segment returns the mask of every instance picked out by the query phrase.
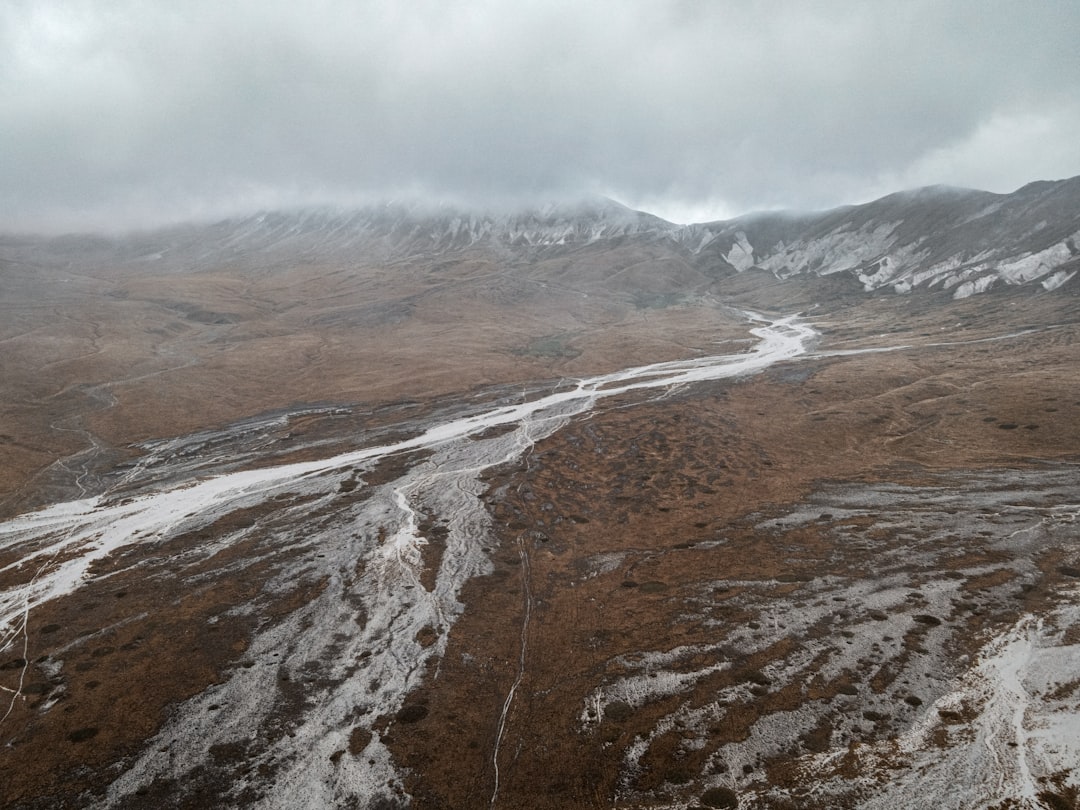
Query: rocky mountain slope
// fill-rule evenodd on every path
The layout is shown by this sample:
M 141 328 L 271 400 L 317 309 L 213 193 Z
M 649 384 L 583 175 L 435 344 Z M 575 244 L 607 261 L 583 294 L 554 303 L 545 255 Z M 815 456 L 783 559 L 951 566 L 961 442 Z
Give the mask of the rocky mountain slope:
M 811 215 L 755 215 L 723 223 L 688 228 L 700 236 L 700 247 L 738 271 L 757 266 L 783 278 L 802 273 L 826 274 L 848 273 L 857 277 L 867 291 L 889 287 L 902 294 L 919 288 L 950 290 L 959 299 L 1002 285 L 1036 285 L 1051 291 L 1072 279 L 1080 267 L 1080 177 L 1058 182 L 1035 182 L 1007 195 L 945 187 L 932 187 L 890 195 L 868 204 Z
M 112 239 L 70 237 L 48 240 L 0 236 L 0 262 L 45 258 L 74 265 L 108 262 L 131 268 L 186 271 L 230 261 L 275 263 L 356 258 L 396 261 L 438 256 L 443 260 L 478 250 L 514 255 L 551 256 L 589 246 L 634 243 L 662 247 L 715 275 L 761 268 L 781 280 L 797 275 L 850 274 L 868 291 L 883 289 L 904 293 L 919 289 L 947 291 L 959 299 L 999 286 L 1025 286 L 1053 290 L 1072 280 L 1080 268 L 1080 176 L 1076 179 L 1034 182 L 1010 194 L 937 186 L 896 193 L 865 204 L 812 213 L 764 212 L 729 220 L 681 226 L 605 199 L 499 214 L 420 204 L 396 203 L 353 210 L 324 209 L 266 212 L 207 225 L 189 225 Z

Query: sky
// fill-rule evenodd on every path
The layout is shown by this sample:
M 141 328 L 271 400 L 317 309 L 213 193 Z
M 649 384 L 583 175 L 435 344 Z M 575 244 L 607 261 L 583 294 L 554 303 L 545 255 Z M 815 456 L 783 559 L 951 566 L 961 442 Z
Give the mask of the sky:
M 309 204 L 353 205 L 414 198 L 499 209 L 600 194 L 678 222 L 708 221 L 764 209 L 821 209 L 873 199 L 893 191 L 937 183 L 1008 192 L 1030 181 L 1080 175 L 1080 4 L 1072 0 L 894 0 L 890 2 L 750 0 L 510 0 L 377 2 L 330 0 L 0 0 L 0 230 L 115 230 Z

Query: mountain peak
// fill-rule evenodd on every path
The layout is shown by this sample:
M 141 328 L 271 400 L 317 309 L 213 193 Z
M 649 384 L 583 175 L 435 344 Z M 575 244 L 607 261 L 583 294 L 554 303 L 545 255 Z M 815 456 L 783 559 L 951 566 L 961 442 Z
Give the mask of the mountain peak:
M 1080 177 L 1060 181 L 1031 183 L 1008 195 L 940 185 L 901 191 L 864 204 L 817 212 L 762 212 L 724 221 L 681 226 L 599 195 L 498 210 L 421 200 L 398 200 L 359 208 L 321 207 L 268 211 L 205 225 L 186 225 L 97 243 L 91 239 L 48 240 L 48 251 L 65 256 L 100 254 L 112 250 L 126 262 L 167 255 L 174 267 L 238 257 L 273 265 L 318 258 L 366 257 L 381 260 L 439 256 L 467 251 L 557 251 L 635 240 L 664 247 L 714 274 L 764 270 L 783 280 L 791 276 L 847 274 L 856 277 L 868 293 L 883 288 L 905 293 L 919 288 L 963 297 L 999 286 L 1028 285 L 1047 290 L 1059 288 L 1080 272 Z M 5 239 L 7 253 L 22 251 L 16 240 Z

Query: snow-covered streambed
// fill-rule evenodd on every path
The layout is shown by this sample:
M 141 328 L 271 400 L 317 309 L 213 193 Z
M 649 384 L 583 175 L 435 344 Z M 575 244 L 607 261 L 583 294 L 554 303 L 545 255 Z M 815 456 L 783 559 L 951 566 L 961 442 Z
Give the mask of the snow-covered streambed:
M 114 803 L 157 779 L 178 779 L 200 767 L 211 745 L 238 744 L 246 748 L 250 776 L 236 778 L 222 798 L 258 795 L 261 806 L 289 808 L 345 806 L 351 801 L 401 789 L 399 777 L 376 728 L 359 756 L 336 758 L 358 727 L 370 731 L 377 718 L 396 712 L 445 649 L 448 628 L 462 608 L 457 596 L 467 579 L 491 569 L 487 554 L 490 520 L 481 500 L 481 472 L 520 457 L 529 447 L 605 398 L 640 390 L 659 389 L 750 374 L 806 352 L 815 330 L 794 316 L 772 321 L 750 330 L 760 340 L 749 352 L 648 365 L 593 377 L 534 400 L 496 407 L 480 406 L 475 414 L 418 427 L 413 437 L 320 460 L 224 474 L 116 503 L 94 498 L 59 504 L 0 524 L 0 552 L 13 559 L 0 573 L 19 582 L 0 594 L 0 651 L 27 656 L 29 617 L 43 602 L 68 594 L 95 577 L 94 564 L 133 544 L 153 545 L 206 526 L 225 515 L 287 496 L 304 501 L 275 511 L 272 528 L 273 543 L 291 548 L 293 562 L 268 587 L 284 590 L 301 579 L 326 581 L 318 596 L 253 639 L 245 655 L 257 665 L 233 670 L 228 680 L 185 702 L 110 790 L 106 802 Z M 282 674 L 306 672 L 304 700 L 286 735 L 266 735 L 265 728 L 279 701 Z M 445 542 L 433 588 L 421 582 L 424 526 L 441 525 Z M 405 467 L 395 480 L 365 488 L 363 477 L 383 460 L 423 452 L 423 459 Z M 257 523 L 217 538 L 202 559 L 267 528 Z M 342 484 L 357 480 L 365 496 L 338 506 Z M 0 702 L 0 718 L 6 718 L 20 696 L 18 689 Z M 238 604 L 232 613 L 254 609 Z

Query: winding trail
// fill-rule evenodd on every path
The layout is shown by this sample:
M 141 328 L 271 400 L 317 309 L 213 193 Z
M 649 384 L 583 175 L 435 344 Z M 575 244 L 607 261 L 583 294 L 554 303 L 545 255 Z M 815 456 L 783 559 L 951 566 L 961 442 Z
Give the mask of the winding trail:
M 523 616 L 521 625 L 519 653 L 516 676 L 508 692 L 501 711 L 492 756 L 492 761 L 494 772 L 494 786 L 489 805 L 492 809 L 496 803 L 500 787 L 499 753 L 505 732 L 508 714 L 517 691 L 524 677 L 526 662 L 528 636 L 532 610 L 531 575 L 530 559 L 523 541 L 520 536 L 517 541 L 522 568 Z

